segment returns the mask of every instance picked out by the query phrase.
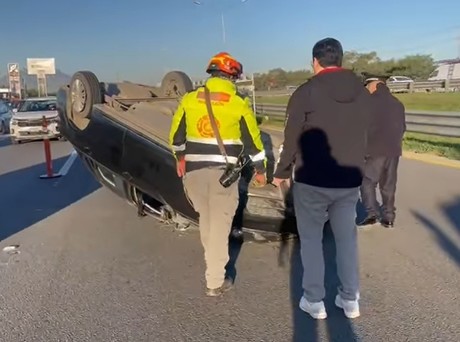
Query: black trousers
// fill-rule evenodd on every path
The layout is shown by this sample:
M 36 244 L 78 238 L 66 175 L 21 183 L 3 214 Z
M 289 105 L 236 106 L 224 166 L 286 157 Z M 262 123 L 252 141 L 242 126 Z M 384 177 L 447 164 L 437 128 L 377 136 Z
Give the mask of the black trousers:
M 397 178 L 397 173 L 399 161 L 399 157 L 367 157 L 365 166 L 363 182 L 361 188 L 361 196 L 362 202 L 367 212 L 367 217 L 379 217 L 379 207 L 376 196 L 376 188 L 378 184 L 382 199 L 382 218 L 386 220 L 393 221 L 395 218 L 395 197 Z

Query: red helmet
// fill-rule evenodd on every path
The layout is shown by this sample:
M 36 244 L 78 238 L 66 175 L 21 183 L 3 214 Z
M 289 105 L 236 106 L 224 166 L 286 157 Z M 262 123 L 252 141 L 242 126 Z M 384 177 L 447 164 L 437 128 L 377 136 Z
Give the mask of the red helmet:
M 228 53 L 224 52 L 221 52 L 212 57 L 208 64 L 206 71 L 207 73 L 211 73 L 217 71 L 225 73 L 235 78 L 239 78 L 243 72 L 243 65 L 239 62 L 232 56 Z

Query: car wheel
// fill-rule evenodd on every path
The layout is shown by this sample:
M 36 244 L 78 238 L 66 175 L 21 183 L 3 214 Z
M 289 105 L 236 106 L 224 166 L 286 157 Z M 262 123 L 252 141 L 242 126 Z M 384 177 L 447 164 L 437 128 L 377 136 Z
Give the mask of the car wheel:
M 11 138 L 11 144 L 16 145 L 16 144 L 20 144 L 21 142 L 21 141 L 14 138 Z
M 179 71 L 173 71 L 166 74 L 162 80 L 161 87 L 162 96 L 167 97 L 178 98 L 183 96 L 186 93 L 193 90 L 194 88 L 192 80 L 188 76 L 188 75 L 183 72 Z
M 94 104 L 99 104 L 103 102 L 102 95 L 102 88 L 100 83 L 95 74 L 89 71 L 79 71 L 74 74 L 70 82 L 70 113 L 67 114 L 70 120 L 78 129 L 83 130 L 88 126 Z
M 0 126 L 0 134 L 5 134 L 7 133 L 7 129 L 4 121 L 3 120 Z

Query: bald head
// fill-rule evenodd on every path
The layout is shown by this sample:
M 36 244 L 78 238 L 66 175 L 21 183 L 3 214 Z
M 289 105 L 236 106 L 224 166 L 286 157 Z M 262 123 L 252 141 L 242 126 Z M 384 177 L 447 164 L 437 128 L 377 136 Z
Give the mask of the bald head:
M 378 84 L 384 84 L 384 82 L 379 80 L 375 80 L 370 82 L 366 85 L 367 90 L 371 93 L 371 94 L 375 92 L 377 89 Z

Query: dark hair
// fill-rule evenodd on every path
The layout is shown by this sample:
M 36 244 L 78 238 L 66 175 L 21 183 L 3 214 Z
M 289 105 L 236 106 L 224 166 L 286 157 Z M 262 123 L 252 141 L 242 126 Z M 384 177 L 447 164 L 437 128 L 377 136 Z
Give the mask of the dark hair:
M 326 38 L 317 42 L 313 47 L 312 52 L 313 58 L 316 58 L 321 66 L 322 67 L 338 66 L 342 66 L 343 55 L 343 51 L 341 43 L 337 40 L 333 38 Z

